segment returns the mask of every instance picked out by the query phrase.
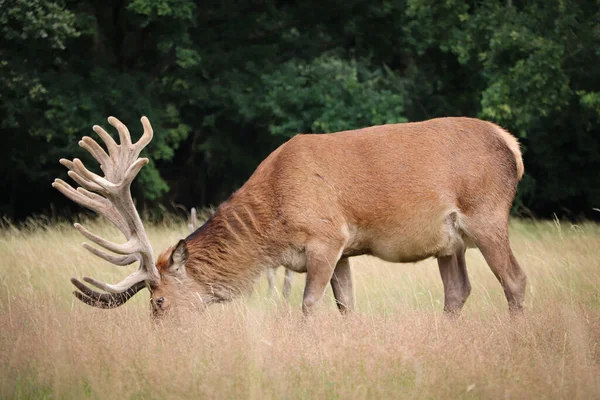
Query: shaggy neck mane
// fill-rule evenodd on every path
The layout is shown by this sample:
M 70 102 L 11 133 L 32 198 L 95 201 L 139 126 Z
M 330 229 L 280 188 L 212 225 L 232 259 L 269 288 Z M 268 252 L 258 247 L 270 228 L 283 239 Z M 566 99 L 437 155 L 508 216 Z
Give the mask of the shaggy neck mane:
M 207 294 L 213 297 L 213 301 L 229 300 L 249 289 L 269 261 L 263 240 L 266 232 L 269 228 L 266 221 L 270 221 L 265 201 L 245 201 L 235 193 L 230 200 L 222 204 L 214 215 L 202 226 L 186 238 L 189 256 L 186 268 L 189 275 L 195 280 L 202 283 L 206 286 Z

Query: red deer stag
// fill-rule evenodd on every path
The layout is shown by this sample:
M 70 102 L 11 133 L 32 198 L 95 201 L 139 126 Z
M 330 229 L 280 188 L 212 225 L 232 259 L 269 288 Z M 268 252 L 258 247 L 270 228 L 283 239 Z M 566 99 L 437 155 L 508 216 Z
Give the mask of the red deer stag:
M 69 169 L 68 175 L 81 186 L 76 190 L 58 178 L 52 185 L 70 199 L 104 216 L 120 229 L 128 240 L 125 244 L 115 244 L 88 231 L 79 224 L 74 225 L 85 237 L 115 254 L 84 244 L 92 253 L 114 264 L 126 265 L 139 261 L 139 270 L 113 286 L 86 276 L 83 280 L 105 292 L 96 292 L 74 278 L 77 299 L 93 306 L 110 309 L 119 306 L 144 287 L 150 288 L 153 313 L 159 317 L 167 311 L 192 307 L 202 309 L 208 304 L 229 300 L 247 290 L 266 268 L 282 265 L 293 271 L 307 273 L 302 309 L 309 314 L 323 297 L 327 284 L 331 284 L 338 307 L 343 314 L 355 307 L 349 257 L 368 254 L 393 262 L 414 262 L 431 257 L 437 258 L 445 294 L 444 311 L 458 314 L 471 290 L 465 262 L 465 248 L 477 247 L 502 285 L 511 311 L 521 311 L 527 279 L 512 253 L 508 233 L 509 211 L 524 170 L 518 141 L 503 129 L 489 122 L 467 118 L 441 118 L 422 122 L 378 126 L 340 133 L 297 135 L 270 154 L 242 187 L 229 198 L 204 225 L 160 255 L 155 264 L 152 250 L 130 193 L 130 183 L 149 159 L 137 157 L 153 136 L 149 120 L 143 117 L 144 134 L 137 143 L 132 143 L 128 129 L 112 116 L 108 121 L 119 131 L 120 145 L 98 125 L 93 130 L 104 140 L 108 152 L 87 136 L 79 142 L 101 165 L 104 177 L 91 172 L 77 159 L 59 161 Z

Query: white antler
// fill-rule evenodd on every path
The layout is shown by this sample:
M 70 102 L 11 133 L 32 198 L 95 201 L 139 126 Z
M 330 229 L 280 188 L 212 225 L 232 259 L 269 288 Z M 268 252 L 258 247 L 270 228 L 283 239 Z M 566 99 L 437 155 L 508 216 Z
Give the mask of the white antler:
M 154 263 L 153 252 L 142 223 L 131 196 L 130 185 L 142 167 L 149 162 L 147 158 L 139 158 L 140 151 L 152 140 L 153 130 L 147 117 L 140 118 L 145 131 L 138 142 L 132 143 L 129 131 L 117 118 L 109 117 L 108 122 L 118 130 L 121 144 L 116 143 L 104 129 L 96 125 L 93 129 L 105 143 L 108 153 L 94 140 L 86 135 L 78 144 L 90 153 L 100 164 L 104 178 L 88 170 L 79 159 L 69 160 L 61 159 L 60 163 L 69 169 L 68 175 L 81 186 L 76 189 L 60 179 L 56 179 L 52 185 L 71 200 L 104 216 L 116 226 L 125 235 L 127 242 L 120 244 L 111 242 L 89 231 L 79 224 L 74 224 L 80 233 L 93 242 L 116 254 L 112 254 L 83 242 L 86 249 L 97 256 L 117 265 L 128 265 L 139 260 L 139 269 L 119 283 L 113 285 L 85 277 L 86 282 L 115 295 L 98 293 L 91 290 L 82 290 L 83 283 L 75 284 L 83 293 L 92 299 L 82 300 L 82 293 L 77 293 L 77 297 L 88 304 L 104 308 L 120 305 L 141 288 L 140 282 L 156 282 L 161 278 Z
M 189 230 L 193 233 L 198 227 L 198 223 L 196 207 L 195 209 L 194 206 L 191 210 L 189 221 L 187 225 Z

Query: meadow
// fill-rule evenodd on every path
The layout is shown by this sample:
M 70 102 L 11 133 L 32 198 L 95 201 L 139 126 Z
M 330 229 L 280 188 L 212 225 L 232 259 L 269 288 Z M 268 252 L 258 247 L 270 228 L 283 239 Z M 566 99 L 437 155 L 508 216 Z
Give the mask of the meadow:
M 308 319 L 302 317 L 301 304 L 304 276 L 296 274 L 289 304 L 277 294 L 267 297 L 266 278 L 258 280 L 253 292 L 231 303 L 214 305 L 202 316 L 190 315 L 178 321 L 153 322 L 149 316 L 148 291 L 144 291 L 122 307 L 114 310 L 97 310 L 77 301 L 71 294 L 70 277 L 93 276 L 105 281 L 119 281 L 135 267 L 115 267 L 93 256 L 81 247 L 82 237 L 71 225 L 37 220 L 19 228 L 5 224 L 0 233 L 0 398 L 91 399 L 237 398 L 262 399 L 464 398 L 558 398 L 581 399 L 600 398 L 600 224 L 586 223 L 511 221 L 512 249 L 528 277 L 524 316 L 511 319 L 501 287 L 477 249 L 467 250 L 467 262 L 473 290 L 459 319 L 444 318 L 442 284 L 435 259 L 413 264 L 390 264 L 371 257 L 352 258 L 358 311 L 345 318 L 336 311 L 330 288 L 316 316 Z M 171 219 L 163 223 L 146 226 L 156 252 L 162 250 L 188 234 L 184 223 Z M 107 237 L 119 238 L 118 233 L 106 224 L 92 222 L 85 225 Z M 284 272 L 279 269 L 277 282 L 280 290 Z

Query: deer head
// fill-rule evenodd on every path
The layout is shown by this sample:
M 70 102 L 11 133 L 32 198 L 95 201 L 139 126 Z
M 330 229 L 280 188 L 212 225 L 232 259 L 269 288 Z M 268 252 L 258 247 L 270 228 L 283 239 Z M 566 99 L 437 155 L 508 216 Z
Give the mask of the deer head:
M 183 239 L 174 249 L 170 249 L 159 258 L 160 272 L 155 263 L 153 251 L 140 218 L 133 201 L 130 190 L 131 183 L 144 165 L 148 163 L 148 159 L 139 157 L 140 153 L 153 137 L 153 130 L 147 117 L 140 118 L 145 132 L 137 143 L 132 143 L 129 131 L 118 119 L 111 117 L 107 121 L 118 130 L 120 141 L 118 145 L 102 127 L 94 126 L 93 129 L 105 143 L 107 151 L 90 137 L 83 137 L 79 145 L 88 151 L 100 164 L 104 178 L 88 170 L 79 159 L 69 160 L 61 159 L 60 163 L 69 169 L 68 175 L 81 186 L 76 189 L 59 178 L 51 185 L 73 201 L 104 216 L 123 233 L 127 241 L 122 244 L 113 243 L 91 232 L 76 222 L 75 227 L 81 234 L 106 250 L 83 243 L 83 247 L 95 255 L 116 265 L 123 266 L 139 262 L 138 270 L 116 284 L 110 284 L 85 276 L 84 281 L 105 292 L 97 292 L 73 277 L 71 281 L 79 291 L 72 292 L 78 299 L 89 305 L 100 308 L 114 308 L 123 304 L 143 288 L 149 288 L 151 292 L 151 304 L 155 315 L 162 314 L 168 307 L 163 293 L 173 286 L 173 281 L 185 283 L 185 263 L 187 256 L 187 249 Z

